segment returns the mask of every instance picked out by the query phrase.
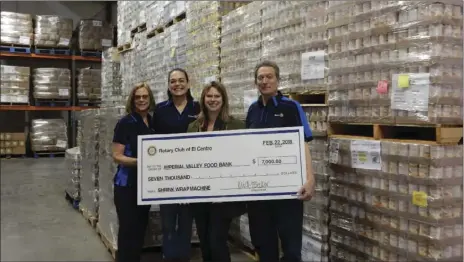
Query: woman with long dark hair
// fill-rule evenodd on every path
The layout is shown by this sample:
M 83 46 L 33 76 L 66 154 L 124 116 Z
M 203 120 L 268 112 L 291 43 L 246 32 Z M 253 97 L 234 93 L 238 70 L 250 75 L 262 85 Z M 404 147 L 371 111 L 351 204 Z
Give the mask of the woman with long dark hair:
M 168 134 L 185 133 L 190 123 L 195 121 L 200 111 L 200 106 L 193 98 L 190 91 L 188 74 L 184 69 L 176 68 L 169 72 L 168 77 L 168 100 L 158 104 L 156 108 L 156 114 L 153 120 L 156 134 Z M 175 204 L 160 205 L 161 218 L 162 220 L 163 244 L 163 254 L 165 261 L 190 261 L 190 256 L 191 240 L 193 219 L 189 205 Z
M 150 209 L 150 205 L 138 206 L 137 201 L 137 138 L 140 135 L 154 134 L 154 128 L 152 122 L 152 116 L 148 113 L 156 108 L 153 94 L 148 85 L 143 83 L 135 86 L 132 90 L 128 98 L 126 106 L 126 115 L 118 122 L 114 130 L 112 150 L 112 156 L 114 160 L 118 165 L 117 171 L 114 178 L 114 201 L 119 223 L 116 258 L 116 262 L 135 262 L 140 261 L 148 219 L 148 214 Z
M 245 213 L 246 207 L 245 202 L 229 202 L 225 203 L 199 203 L 191 204 L 200 241 L 201 250 L 202 250 L 203 261 L 214 261 L 226 262 L 231 261 L 229 249 L 227 244 L 229 228 L 233 218 L 237 217 Z M 217 82 L 213 81 L 204 88 L 202 92 L 200 102 L 201 112 L 197 120 L 189 125 L 188 132 L 208 132 L 213 131 L 245 129 L 245 122 L 232 118 L 229 114 L 229 105 L 227 92 L 223 85 Z

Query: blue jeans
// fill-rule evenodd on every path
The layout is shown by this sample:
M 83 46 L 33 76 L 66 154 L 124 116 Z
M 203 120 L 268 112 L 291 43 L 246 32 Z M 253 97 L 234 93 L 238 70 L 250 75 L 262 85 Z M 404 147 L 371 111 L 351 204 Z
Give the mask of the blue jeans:
M 163 241 L 163 255 L 165 259 L 185 259 L 190 258 L 191 240 L 193 219 L 193 215 L 191 213 L 189 205 L 167 204 L 169 205 L 160 205 L 160 210 L 162 223 Z

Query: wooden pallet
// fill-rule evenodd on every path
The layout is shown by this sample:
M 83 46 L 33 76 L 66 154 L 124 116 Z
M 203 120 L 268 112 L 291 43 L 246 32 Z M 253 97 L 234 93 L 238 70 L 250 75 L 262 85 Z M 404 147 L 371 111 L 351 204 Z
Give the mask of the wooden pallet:
M 128 51 L 132 49 L 131 44 L 132 43 L 126 43 L 117 47 L 118 52 L 121 53 Z
M 71 204 L 73 208 L 77 210 L 79 207 L 80 200 L 78 199 L 74 199 L 69 193 L 65 191 L 65 199 Z
M 133 38 L 137 32 L 138 33 L 145 31 L 146 29 L 147 31 L 147 27 L 146 23 L 144 23 L 131 30 L 131 38 Z
M 30 54 L 31 52 L 31 46 L 29 45 L 25 45 L 7 44 L 1 44 L 0 47 L 0 51 L 5 52 L 15 53 Z
M 243 243 L 241 243 L 241 241 L 236 240 L 233 238 L 229 236 L 229 243 L 228 241 L 229 246 L 233 246 L 239 249 L 242 253 L 248 257 L 253 261 L 259 261 L 258 255 L 254 250 Z
M 109 238 L 106 237 L 100 227 L 100 225 L 97 221 L 96 226 L 96 231 L 103 243 L 107 249 L 110 253 L 113 258 L 115 260 L 117 248 L 114 247 L 109 239 Z
M 92 227 L 93 228 L 95 228 L 98 220 L 95 216 L 91 215 L 89 211 L 82 207 L 79 207 L 79 211 Z
M 367 124 L 355 123 L 351 124 L 330 122 L 328 125 L 328 131 L 329 137 L 348 138 L 357 138 L 379 140 L 399 141 L 412 142 L 412 143 L 420 141 L 423 143 L 440 144 L 457 144 L 462 141 L 463 135 L 463 126 L 451 126 L 435 125 L 429 126 L 407 125 L 394 125 L 372 124 Z
M 302 91 L 304 92 L 294 93 L 287 93 L 283 95 L 287 97 L 298 102 L 299 102 L 302 107 L 325 107 L 328 105 L 327 102 L 328 95 L 327 92 L 323 91 Z
M 24 154 L 0 154 L 0 158 L 10 159 L 15 158 L 24 158 L 27 156 Z
M 186 19 L 186 13 L 184 12 L 180 14 L 173 18 L 172 20 L 168 21 L 164 27 L 165 28 L 167 28 L 177 23 L 178 23 L 183 20 Z
M 66 152 L 62 152 L 42 151 L 35 151 L 37 152 L 33 152 L 33 154 L 34 158 L 47 157 L 51 158 L 60 157 L 64 157 L 65 153 Z

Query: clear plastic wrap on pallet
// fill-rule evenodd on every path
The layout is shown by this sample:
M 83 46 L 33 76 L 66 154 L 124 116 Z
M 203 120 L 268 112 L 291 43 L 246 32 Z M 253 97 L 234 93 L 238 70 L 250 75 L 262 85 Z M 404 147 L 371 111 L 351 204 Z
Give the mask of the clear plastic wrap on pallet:
M 73 28 L 73 20 L 69 18 L 64 18 L 59 16 L 47 15 L 35 15 L 34 40 L 34 45 L 37 47 L 58 47 L 69 48 L 71 40 Z
M 463 206 L 463 162 L 463 145 L 439 145 L 432 143 L 409 141 L 381 141 L 339 138 L 330 138 L 331 148 L 330 159 L 333 164 L 333 176 L 331 182 L 331 232 L 332 256 L 353 261 L 365 260 L 386 261 L 462 261 L 463 226 L 462 222 Z
M 328 1 L 278 1 L 276 2 L 263 2 L 262 29 L 262 51 L 263 59 L 274 61 L 278 64 L 281 70 L 280 75 L 281 79 L 278 87 L 286 92 L 318 91 L 327 89 L 326 66 L 326 51 L 327 41 L 325 23 L 326 12 Z
M 69 69 L 59 68 L 34 68 L 33 71 L 33 97 L 36 99 L 69 99 L 71 96 L 71 74 Z
M 162 15 L 162 9 L 160 13 L 155 13 L 156 8 L 152 5 L 163 5 L 163 3 L 168 1 L 118 1 L 117 10 L 117 17 L 118 39 L 118 46 L 132 42 L 131 41 L 131 32 L 144 24 L 148 26 L 147 23 L 149 21 L 157 21 Z
M 33 119 L 31 125 L 30 137 L 31 145 L 31 150 L 34 152 L 64 152 L 68 147 L 67 127 L 65 121 L 62 119 Z
M 0 11 L 0 40 L 1 44 L 16 45 L 20 45 L 31 46 L 33 38 L 33 20 L 32 15 L 13 12 Z
M 240 243 L 251 249 L 255 249 L 254 248 L 252 244 L 249 228 L 248 214 L 245 214 L 241 216 L 233 219 L 233 221 L 231 225 L 230 233 L 231 237 Z
M 30 67 L 25 67 L 4 65 L 0 65 L 0 103 L 28 103 L 29 101 L 30 72 Z
M 167 67 L 167 70 L 178 67 L 185 68 L 187 60 L 186 54 L 187 50 L 187 41 L 186 22 L 187 21 L 183 20 L 165 29 L 164 46 L 164 51 L 163 49 L 164 57 L 164 63 Z
M 81 176 L 81 194 L 80 209 L 90 217 L 98 217 L 99 197 L 99 151 L 100 115 L 99 109 L 90 109 L 79 112 L 79 118 L 81 126 L 79 130 L 82 132 L 82 138 L 80 146 L 79 144 L 82 158 L 81 163 L 82 163 Z
M 166 54 L 164 50 L 166 48 L 165 44 L 165 40 L 167 37 L 167 33 L 163 32 L 152 37 L 147 40 L 146 66 L 147 76 L 147 83 L 150 87 L 155 97 L 156 103 L 167 100 L 167 90 L 168 68 L 165 62 L 165 58 Z M 174 50 L 176 56 L 176 47 Z
M 220 54 L 221 80 L 228 91 L 231 115 L 240 116 L 247 113 L 249 105 L 256 99 L 257 95 L 256 89 L 254 85 L 254 67 L 258 64 L 261 59 L 261 17 L 255 14 L 260 12 L 261 2 L 253 2 L 249 4 L 238 8 L 230 12 L 222 18 L 221 45 L 220 43 L 221 50 Z
M 80 20 L 78 28 L 78 48 L 81 50 L 102 50 L 105 48 L 113 46 L 113 27 L 105 22 L 98 20 Z
M 462 1 L 437 1 L 433 2 L 421 1 L 366 1 L 354 4 L 331 1 L 331 5 L 328 10 L 327 26 L 328 30 L 329 72 L 329 102 L 330 106 L 329 117 L 331 121 L 353 122 L 414 124 L 462 124 L 463 119 L 462 110 L 462 77 L 463 43 L 462 26 L 463 22 Z
M 101 84 L 102 76 L 102 70 L 99 69 L 84 68 L 78 69 L 77 80 L 77 95 L 80 100 L 86 100 L 91 99 L 89 100 L 101 99 L 102 88 Z
M 67 172 L 66 181 L 66 191 L 69 195 L 71 197 L 75 200 L 80 200 L 80 174 L 82 166 L 81 165 L 81 156 L 79 147 L 73 147 L 75 148 L 70 148 L 65 151 L 65 156 Z
M 168 2 L 166 1 L 147 1 L 147 6 L 146 4 L 145 13 L 147 14 L 151 14 L 146 16 L 146 22 L 147 32 L 151 32 L 156 29 L 161 28 L 166 24 L 163 14 L 164 10 L 165 2 Z
M 117 48 L 109 48 L 103 51 L 102 56 L 102 70 L 101 68 L 102 75 L 101 79 L 102 107 L 111 107 L 124 105 L 126 101 L 126 97 L 122 93 L 122 83 L 120 67 L 120 56 L 117 51 Z

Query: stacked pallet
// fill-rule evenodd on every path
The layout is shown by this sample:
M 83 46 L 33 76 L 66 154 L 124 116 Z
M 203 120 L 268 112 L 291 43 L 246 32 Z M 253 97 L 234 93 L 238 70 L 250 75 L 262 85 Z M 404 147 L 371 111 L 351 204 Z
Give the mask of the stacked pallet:
M 251 103 L 257 99 L 257 92 L 254 83 L 254 67 L 258 64 L 261 59 L 261 36 L 260 32 L 261 26 L 261 17 L 255 14 L 261 12 L 261 2 L 254 2 L 247 5 L 240 7 L 226 15 L 222 17 L 220 62 L 221 74 L 221 81 L 225 86 L 228 92 L 229 99 L 230 113 L 235 116 L 242 117 L 246 114 Z
M 109 48 L 103 52 L 102 57 L 101 81 L 101 86 L 102 100 L 101 107 L 111 107 L 123 105 L 126 103 L 125 98 L 122 94 L 122 87 L 120 67 L 120 57 L 118 53 L 116 48 Z
M 25 155 L 26 151 L 26 146 L 25 148 L 26 140 L 26 133 L 22 132 L 23 133 L 0 133 L 0 156 L 24 155 Z
M 67 126 L 63 119 L 35 119 L 31 121 L 30 137 L 31 149 L 34 153 L 39 154 L 64 153 L 68 146 Z
M 32 15 L 13 12 L 0 11 L 0 36 L 2 45 L 11 45 L 28 46 L 30 47 L 33 42 L 33 22 Z
M 103 21 L 97 20 L 81 20 L 77 28 L 78 49 L 82 51 L 86 50 L 93 51 L 100 51 L 106 48 L 113 46 L 113 30 L 112 26 Z
M 59 68 L 35 68 L 33 71 L 33 95 L 34 99 L 38 100 L 49 101 L 54 101 L 56 100 L 65 102 L 69 102 L 71 95 L 71 73 L 69 69 Z
M 66 150 L 65 156 L 66 162 L 66 169 L 68 176 L 66 176 L 66 186 L 65 191 L 68 196 L 74 200 L 80 201 L 80 176 L 82 167 L 81 160 L 80 147 L 75 147 Z
M 29 103 L 29 97 L 30 75 L 30 68 L 28 67 L 11 66 L 5 65 L 1 65 L 0 68 L 1 73 L 0 78 L 0 103 L 11 104 L 17 103 L 24 104 Z
M 81 68 L 83 69 L 78 69 L 77 82 L 77 96 L 79 99 L 79 101 L 92 101 L 101 100 L 101 79 L 102 71 L 99 69 Z
M 48 15 L 35 15 L 34 40 L 34 46 L 39 47 L 57 47 L 70 49 L 70 46 L 73 28 L 73 20 L 71 19 L 58 16 Z
M 462 146 L 457 145 L 462 138 L 462 127 L 445 127 L 440 125 L 462 125 L 462 2 L 455 1 L 421 2 L 401 2 L 367 1 L 354 4 L 330 0 L 327 23 L 329 62 L 329 109 L 330 158 L 333 174 L 331 191 L 331 255 L 333 260 L 420 261 L 453 261 L 462 260 L 462 162 Z

